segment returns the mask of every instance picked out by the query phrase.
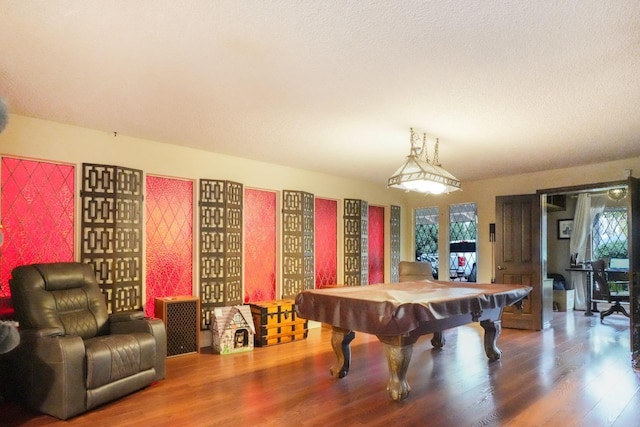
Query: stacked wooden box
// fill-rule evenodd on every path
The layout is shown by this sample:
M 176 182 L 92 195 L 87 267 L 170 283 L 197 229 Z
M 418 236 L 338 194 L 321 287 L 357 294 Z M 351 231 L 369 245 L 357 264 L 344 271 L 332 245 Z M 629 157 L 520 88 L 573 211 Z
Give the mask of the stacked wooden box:
M 307 321 L 296 317 L 294 300 L 276 300 L 250 303 L 251 311 L 256 332 L 254 337 L 255 339 L 255 346 L 261 347 L 290 342 L 305 339 L 308 333 Z

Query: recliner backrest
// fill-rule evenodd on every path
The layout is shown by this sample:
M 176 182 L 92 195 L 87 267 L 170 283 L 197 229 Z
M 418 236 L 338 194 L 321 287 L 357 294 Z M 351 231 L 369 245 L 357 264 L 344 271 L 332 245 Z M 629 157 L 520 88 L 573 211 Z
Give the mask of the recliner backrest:
M 10 283 L 12 298 L 21 329 L 55 329 L 66 335 L 77 335 L 85 339 L 109 333 L 108 313 L 104 299 L 91 266 L 87 264 L 71 262 L 35 264 L 16 267 L 12 272 Z
M 431 263 L 427 262 L 407 261 L 401 261 L 399 264 L 399 282 L 417 281 L 428 280 L 433 280 L 433 276 Z

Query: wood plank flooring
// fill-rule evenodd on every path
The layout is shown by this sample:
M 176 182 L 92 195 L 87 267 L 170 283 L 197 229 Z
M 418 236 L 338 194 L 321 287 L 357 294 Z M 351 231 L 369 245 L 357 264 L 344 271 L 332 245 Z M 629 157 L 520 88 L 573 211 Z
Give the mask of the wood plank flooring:
M 65 422 L 47 416 L 26 411 L 10 403 L 0 404 L 0 425 L 5 426 L 287 426 L 496 426 L 519 427 L 546 426 L 600 426 L 631 427 L 640 426 L 640 374 L 631 368 L 628 319 L 617 315 L 609 316 L 602 325 L 598 316 L 584 317 L 583 312 L 555 313 L 551 329 L 539 332 L 503 330 L 497 342 L 504 354 L 499 362 L 489 363 L 482 348 L 482 329 L 474 324 L 446 332 L 446 346 L 439 351 L 432 348 L 429 336 L 422 337 L 414 347 L 408 378 L 412 391 L 404 402 L 391 402 L 386 392 L 388 372 L 382 346 L 375 337 L 357 333 L 352 345 L 352 366 L 348 376 L 340 381 L 329 376 L 328 369 L 335 357 L 330 346 L 330 330 L 326 328 L 311 329 L 307 340 L 257 349 L 251 352 L 220 356 L 206 348 L 199 354 L 167 359 L 167 379 L 148 388 Z

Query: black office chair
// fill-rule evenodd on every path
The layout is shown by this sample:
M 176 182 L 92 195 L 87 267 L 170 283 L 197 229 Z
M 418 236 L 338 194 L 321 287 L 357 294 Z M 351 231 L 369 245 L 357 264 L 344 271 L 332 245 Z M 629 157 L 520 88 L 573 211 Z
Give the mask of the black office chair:
M 629 302 L 630 299 L 628 291 L 611 291 L 606 275 L 605 268 L 605 260 L 600 259 L 591 263 L 596 287 L 612 306 L 606 311 L 600 313 L 601 322 L 606 317 L 616 312 L 622 314 L 627 317 L 630 317 L 627 311 L 621 304 L 621 302 Z

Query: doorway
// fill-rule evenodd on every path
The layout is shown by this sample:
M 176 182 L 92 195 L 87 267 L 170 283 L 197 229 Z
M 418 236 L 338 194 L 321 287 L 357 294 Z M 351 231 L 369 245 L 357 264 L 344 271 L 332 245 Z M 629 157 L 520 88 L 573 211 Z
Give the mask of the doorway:
M 612 266 L 612 280 L 628 279 L 629 264 L 628 235 L 627 184 L 623 182 L 541 191 L 543 224 L 547 225 L 542 247 L 543 265 L 542 277 L 553 281 L 553 306 L 555 311 L 567 311 L 573 306 L 574 310 L 584 311 L 585 316 L 591 316 L 599 311 L 598 303 L 603 301 L 603 296 L 594 291 L 590 271 L 591 262 L 597 259 L 604 259 L 608 268 Z M 576 216 L 576 211 L 584 213 Z M 581 221 L 577 218 L 589 218 Z
M 609 194 L 609 189 L 626 188 L 626 200 L 628 224 L 628 237 L 627 246 L 629 266 L 627 275 L 630 304 L 630 341 L 632 364 L 635 369 L 640 369 L 640 301 L 635 296 L 640 294 L 640 179 L 629 176 L 628 180 L 582 186 L 543 190 L 537 191 L 542 201 L 546 203 L 548 196 L 597 191 L 605 191 Z M 548 271 L 548 247 L 546 240 L 548 213 L 545 208 L 541 214 L 543 227 L 543 235 L 541 252 L 543 256 L 542 274 L 546 275 Z M 618 191 L 611 193 L 613 199 L 619 198 L 622 205 L 622 194 L 614 195 Z M 585 307 L 585 314 L 589 314 L 588 307 Z

